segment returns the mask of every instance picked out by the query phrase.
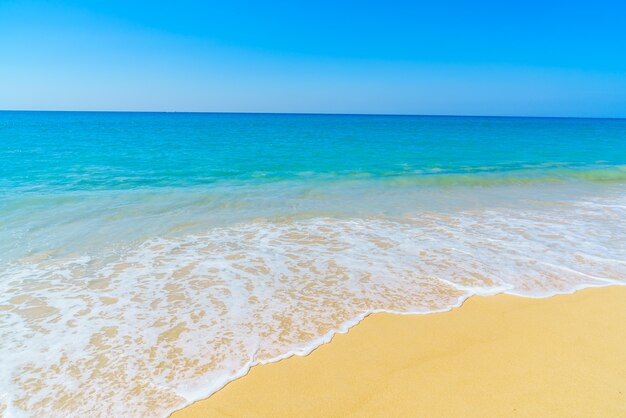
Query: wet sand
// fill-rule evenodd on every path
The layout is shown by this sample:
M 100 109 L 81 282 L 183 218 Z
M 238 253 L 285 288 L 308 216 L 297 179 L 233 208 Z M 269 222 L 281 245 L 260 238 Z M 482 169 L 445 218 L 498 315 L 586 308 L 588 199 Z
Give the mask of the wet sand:
M 417 416 L 438 417 L 459 416 L 626 417 L 626 287 L 588 288 L 575 294 L 533 299 L 504 295 L 471 298 L 460 308 L 444 313 L 424 315 L 374 314 L 345 334 L 337 335 L 331 343 L 322 346 L 306 357 L 294 357 L 275 363 L 254 367 L 248 375 L 231 383 L 208 399 L 196 403 L 172 415 L 177 418 L 204 417 L 294 417 Z

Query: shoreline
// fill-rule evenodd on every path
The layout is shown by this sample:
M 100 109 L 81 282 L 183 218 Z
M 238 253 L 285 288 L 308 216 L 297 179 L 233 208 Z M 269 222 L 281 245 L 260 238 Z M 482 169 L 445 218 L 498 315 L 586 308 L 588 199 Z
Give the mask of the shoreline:
M 364 416 L 405 415 L 418 412 L 428 416 L 504 414 L 585 416 L 592 412 L 604 416 L 626 415 L 626 350 L 620 342 L 626 341 L 626 286 L 616 285 L 581 289 L 573 293 L 540 298 L 531 298 L 505 294 L 469 297 L 457 308 L 442 312 L 420 315 L 371 313 L 345 333 L 336 333 L 330 342 L 321 345 L 305 356 L 295 355 L 280 361 L 253 366 L 245 375 L 230 382 L 211 396 L 172 413 L 172 418 L 187 418 L 207 416 Z M 552 396 L 552 401 L 534 402 L 543 399 L 537 384 Z M 467 364 L 451 370 L 451 365 L 459 362 L 464 357 Z M 485 353 L 476 352 L 477 345 L 486 348 Z M 501 396 L 489 395 L 489 388 Z M 512 332 L 511 327 L 518 327 L 519 333 Z M 489 364 L 488 358 L 495 359 L 495 364 Z M 528 371 L 524 372 L 523 363 L 527 363 Z

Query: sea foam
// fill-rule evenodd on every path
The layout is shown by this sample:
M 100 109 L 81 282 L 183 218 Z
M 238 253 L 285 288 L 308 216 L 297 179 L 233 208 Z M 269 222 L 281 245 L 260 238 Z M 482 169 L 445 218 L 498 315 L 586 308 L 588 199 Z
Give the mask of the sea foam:
M 247 221 L 228 227 L 212 227 L 201 233 L 151 239 L 135 244 L 105 249 L 97 254 L 75 253 L 52 257 L 42 252 L 5 265 L 0 272 L 0 355 L 4 361 L 0 376 L 2 414 L 8 416 L 163 416 L 196 400 L 208 396 L 256 364 L 270 362 L 296 354 L 304 355 L 373 312 L 426 313 L 450 310 L 472 295 L 489 295 L 503 292 L 530 297 L 544 297 L 592 286 L 626 283 L 626 197 L 611 196 L 544 203 L 538 206 L 471 209 L 443 212 L 419 211 L 400 217 L 381 216 Z

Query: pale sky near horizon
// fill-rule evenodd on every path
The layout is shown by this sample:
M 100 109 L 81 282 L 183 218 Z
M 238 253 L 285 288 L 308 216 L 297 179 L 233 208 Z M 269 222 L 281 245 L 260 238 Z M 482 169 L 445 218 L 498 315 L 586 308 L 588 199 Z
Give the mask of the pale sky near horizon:
M 616 1 L 576 2 L 551 2 L 453 1 L 431 2 L 384 1 L 306 2 L 251 1 L 209 2 L 182 0 L 177 2 L 147 1 L 44 1 L 0 0 L 0 109 L 273 112 L 431 114 L 555 116 L 626 117 L 626 3 Z

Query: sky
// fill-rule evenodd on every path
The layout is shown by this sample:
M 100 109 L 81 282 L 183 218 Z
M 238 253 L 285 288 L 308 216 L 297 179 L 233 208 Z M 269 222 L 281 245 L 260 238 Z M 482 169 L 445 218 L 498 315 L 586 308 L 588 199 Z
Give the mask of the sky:
M 342 113 L 626 117 L 626 2 L 622 1 L 412 1 L 290 1 L 142 1 L 44 1 L 0 0 L 0 110 L 84 110 Z

